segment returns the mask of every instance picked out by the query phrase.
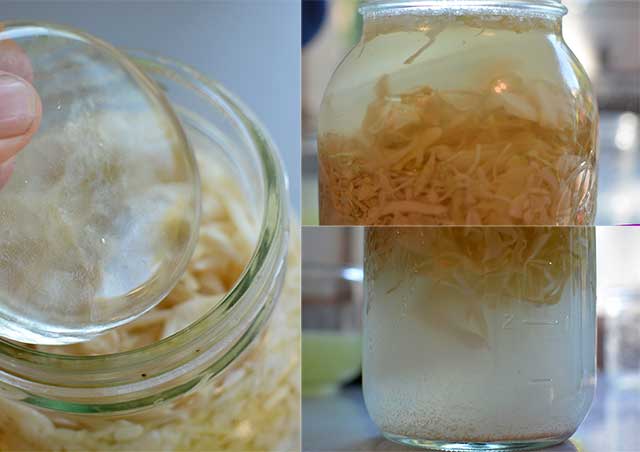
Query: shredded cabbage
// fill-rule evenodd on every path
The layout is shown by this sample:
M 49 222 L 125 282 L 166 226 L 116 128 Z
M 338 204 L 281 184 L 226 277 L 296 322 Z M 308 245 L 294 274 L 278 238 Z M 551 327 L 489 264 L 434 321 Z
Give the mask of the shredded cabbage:
M 595 275 L 586 276 L 595 269 L 595 238 L 593 227 L 403 227 L 369 228 L 367 232 L 365 270 L 368 283 L 368 303 L 375 303 L 377 298 L 396 297 L 395 293 L 401 288 L 411 287 L 410 299 L 404 302 L 413 304 L 413 310 L 432 327 L 448 327 L 460 337 L 476 345 L 488 337 L 488 326 L 485 314 L 486 309 L 508 308 L 518 302 L 541 306 L 552 306 L 567 298 L 567 290 L 571 289 L 570 297 L 579 296 L 578 291 L 593 289 Z M 397 297 L 406 297 L 406 291 Z M 381 279 L 386 279 L 381 288 Z
M 351 133 L 327 131 L 318 137 L 320 209 L 321 224 L 407 225 L 574 225 L 591 224 L 595 214 L 596 108 L 584 96 L 545 80 L 528 78 L 503 61 L 493 60 L 477 70 L 477 88 L 464 90 L 444 89 L 422 86 L 407 92 L 393 92 L 389 75 L 380 76 L 375 88 L 375 99 L 370 103 L 358 129 Z M 433 43 L 451 21 L 465 23 L 472 19 L 467 17 L 429 17 L 427 26 L 423 17 L 385 17 L 373 22 L 365 32 L 364 45 L 378 35 L 410 29 L 424 30 L 426 44 L 406 59 L 405 64 L 410 64 Z M 554 22 L 531 19 L 520 21 L 504 18 L 495 22 L 485 17 L 469 24 L 480 29 L 509 27 L 518 33 L 547 23 L 554 28 Z
M 299 450 L 300 388 L 299 346 L 300 342 L 300 273 L 299 237 L 294 234 L 289 247 L 288 268 L 283 291 L 266 331 L 246 354 L 220 377 L 173 401 L 133 415 L 114 417 L 83 416 L 41 411 L 33 407 L 0 398 L 0 450 L 168 450 L 208 451 L 221 450 Z M 162 303 L 138 320 L 91 341 L 64 347 L 38 347 L 43 350 L 81 355 L 110 353 L 137 348 L 154 342 L 187 326 L 216 304 L 239 276 L 255 247 L 258 231 L 241 191 L 227 171 L 200 155 L 199 163 L 202 179 L 202 222 L 198 244 L 187 271 L 178 284 Z
M 400 278 L 406 279 L 418 275 L 426 277 L 432 282 L 431 290 L 442 287 L 467 295 L 473 303 L 483 303 L 491 306 L 520 300 L 538 304 L 555 304 L 559 302 L 565 286 L 575 270 L 588 256 L 591 228 L 573 227 L 431 227 L 411 228 L 370 228 L 367 235 L 368 277 L 374 279 L 381 268 L 393 268 Z

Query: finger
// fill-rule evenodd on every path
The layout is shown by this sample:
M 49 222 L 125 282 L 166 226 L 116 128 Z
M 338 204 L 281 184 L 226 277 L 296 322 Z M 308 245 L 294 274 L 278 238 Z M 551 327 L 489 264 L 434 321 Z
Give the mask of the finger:
M 42 107 L 40 99 L 33 86 L 22 78 L 6 72 L 0 72 L 0 164 L 7 161 L 19 151 L 26 146 L 40 125 L 42 113 Z
M 33 80 L 33 69 L 30 61 L 25 51 L 14 41 L 3 36 L 3 27 L 0 23 L 0 71 L 12 73 L 17 75 L 31 83 Z
M 13 41 L 0 41 L 0 71 L 8 72 L 18 75 L 22 78 L 30 82 L 33 82 L 33 70 L 29 59 L 24 51 Z

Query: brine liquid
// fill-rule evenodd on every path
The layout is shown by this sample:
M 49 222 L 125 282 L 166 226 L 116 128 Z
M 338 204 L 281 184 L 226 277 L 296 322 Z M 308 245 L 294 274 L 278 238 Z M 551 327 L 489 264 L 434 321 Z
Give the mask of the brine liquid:
M 325 94 L 318 132 L 320 224 L 513 225 L 590 224 L 594 218 L 597 112 L 587 78 L 559 36 L 559 25 L 552 20 L 493 17 L 404 16 L 378 19 L 365 23 L 364 38 L 337 70 Z
M 453 442 L 494 442 L 563 439 L 571 435 L 585 416 L 592 399 L 595 381 L 595 288 L 594 233 L 592 228 L 478 228 L 418 228 L 410 233 L 396 228 L 372 228 L 367 232 L 366 267 L 366 307 L 364 328 L 363 377 L 366 406 L 373 420 L 384 433 L 408 438 Z M 562 270 L 541 276 L 531 267 L 531 279 L 526 270 L 539 256 L 551 266 L 563 266 Z M 464 237 L 467 230 L 467 242 L 454 244 L 452 240 Z M 504 238 L 509 236 L 507 249 L 501 248 Z M 496 231 L 503 231 L 502 239 L 496 239 Z M 495 256 L 496 249 L 508 257 Z

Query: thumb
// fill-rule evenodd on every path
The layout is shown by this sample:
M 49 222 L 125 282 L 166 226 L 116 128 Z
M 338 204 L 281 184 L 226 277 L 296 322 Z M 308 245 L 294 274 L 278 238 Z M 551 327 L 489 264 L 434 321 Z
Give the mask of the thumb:
M 26 146 L 39 127 L 42 113 L 42 107 L 40 99 L 33 86 L 20 77 L 0 70 L 0 187 L 6 182 L 13 165 L 10 161 L 20 150 Z
M 42 113 L 42 106 L 38 95 L 32 85 L 17 75 L 0 71 L 0 163 L 3 163 L 13 156 L 27 144 L 39 126 Z

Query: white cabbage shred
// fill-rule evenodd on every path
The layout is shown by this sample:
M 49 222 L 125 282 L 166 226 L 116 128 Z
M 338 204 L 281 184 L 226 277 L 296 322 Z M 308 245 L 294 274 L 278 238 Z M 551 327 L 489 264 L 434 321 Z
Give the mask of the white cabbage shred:
M 318 134 L 320 216 L 322 224 L 404 225 L 583 225 L 592 223 L 595 211 L 596 109 L 588 96 L 559 83 L 528 74 L 505 58 L 491 57 L 474 67 L 473 86 L 462 86 L 458 89 L 429 84 L 421 79 L 431 68 L 426 64 L 413 70 L 418 78 L 408 90 L 398 81 L 409 71 L 404 68 L 379 75 L 364 117 L 353 131 L 327 130 Z M 518 33 L 546 25 L 540 20 L 516 21 L 466 17 L 383 17 L 364 30 L 364 46 L 380 35 L 424 29 L 425 44 L 403 62 L 410 66 L 424 51 L 426 55 L 448 26 L 475 27 L 479 29 L 513 30 Z M 368 89 L 369 79 L 362 85 Z
M 83 450 L 164 450 L 168 451 L 261 450 L 299 450 L 300 388 L 299 342 L 300 338 L 300 307 L 299 302 L 300 272 L 299 238 L 295 235 L 289 244 L 288 268 L 283 291 L 265 333 L 258 338 L 251 348 L 220 377 L 173 401 L 133 415 L 115 417 L 71 415 L 44 411 L 0 397 L 0 450 L 51 450 L 60 451 Z M 187 326 L 217 303 L 240 275 L 256 244 L 258 229 L 234 180 L 222 168 L 200 156 L 203 197 L 202 225 L 198 245 L 187 271 L 175 288 L 160 305 L 136 321 L 89 342 L 60 348 L 40 347 L 44 350 L 80 355 L 109 353 L 133 349 L 154 342 Z
M 384 277 L 389 287 L 384 296 L 390 296 L 401 288 L 413 287 L 410 303 L 415 304 L 419 317 L 429 323 L 429 327 L 448 327 L 467 340 L 479 343 L 488 337 L 488 327 L 485 315 L 486 310 L 521 303 L 543 306 L 557 305 L 573 289 L 574 281 L 589 281 L 588 270 L 594 267 L 594 231 L 592 227 L 519 227 L 396 227 L 372 228 L 367 232 L 366 247 L 366 276 L 371 288 Z

